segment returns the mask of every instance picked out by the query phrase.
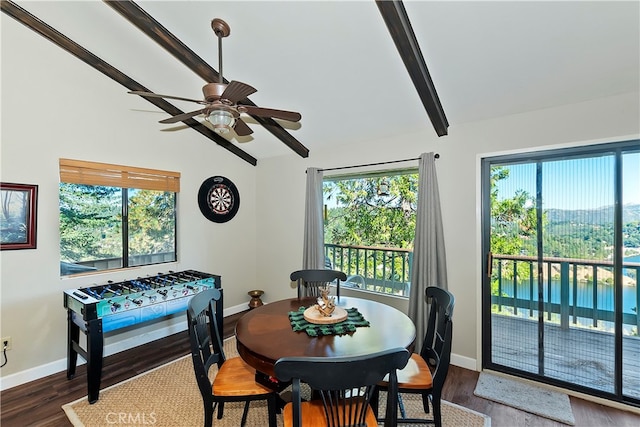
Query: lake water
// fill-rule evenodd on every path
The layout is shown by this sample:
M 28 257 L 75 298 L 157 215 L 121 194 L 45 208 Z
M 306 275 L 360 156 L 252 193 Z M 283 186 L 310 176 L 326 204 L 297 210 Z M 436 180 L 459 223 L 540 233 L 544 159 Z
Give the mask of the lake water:
M 597 305 L 598 309 L 609 311 L 613 311 L 614 301 L 614 289 L 612 285 L 601 284 L 598 286 L 597 295 Z M 593 308 L 593 285 L 589 283 L 577 283 L 577 306 L 587 308 Z M 631 309 L 638 307 L 636 286 L 623 286 L 623 313 L 635 314 L 636 312 Z M 561 295 L 561 285 L 559 280 L 552 280 L 551 285 L 551 303 L 560 303 Z M 530 294 L 529 283 L 519 283 L 517 291 L 519 299 L 528 299 Z M 502 288 L 503 292 L 509 296 L 513 296 L 513 285 L 512 281 L 503 279 Z M 569 285 L 569 301 L 573 306 L 573 285 Z M 534 283 L 533 296 L 533 301 L 537 301 L 537 283 Z M 547 299 L 547 285 L 545 282 L 544 289 L 544 298 Z
M 613 286 L 600 283 L 597 292 L 597 307 L 602 310 L 613 311 L 614 301 L 614 290 Z M 637 281 L 635 286 L 623 286 L 623 313 L 635 314 L 639 304 L 637 292 Z M 593 285 L 589 283 L 579 282 L 577 285 L 577 305 L 580 307 L 593 308 Z M 561 284 L 559 280 L 552 280 L 551 285 L 551 302 L 556 303 L 560 303 Z M 527 299 L 530 293 L 529 282 L 520 282 L 518 285 L 518 298 Z M 513 296 L 513 283 L 509 280 L 503 279 L 503 292 L 510 296 Z M 624 262 L 640 263 L 640 255 L 633 256 L 624 258 Z M 569 298 L 570 304 L 573 304 L 573 285 L 569 285 Z M 537 301 L 537 283 L 534 283 L 533 297 L 533 301 Z M 631 269 L 625 269 L 624 274 L 628 276 L 633 277 Z M 544 289 L 544 298 L 547 299 L 547 285 L 545 282 Z
M 624 258 L 624 262 L 627 262 L 640 263 L 640 255 L 637 255 L 633 256 Z

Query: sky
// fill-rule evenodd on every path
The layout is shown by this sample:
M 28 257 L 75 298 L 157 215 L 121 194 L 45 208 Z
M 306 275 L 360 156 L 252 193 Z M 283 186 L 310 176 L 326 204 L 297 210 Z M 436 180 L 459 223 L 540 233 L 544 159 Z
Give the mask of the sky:
M 595 157 L 542 162 L 542 183 L 543 209 L 589 209 L 612 205 L 614 201 L 614 156 L 609 156 Z M 508 179 L 499 182 L 498 186 L 500 199 L 512 197 L 516 190 L 523 189 L 535 198 L 536 163 L 531 163 L 509 165 L 510 174 Z M 623 155 L 623 204 L 640 204 L 640 153 L 629 153 Z

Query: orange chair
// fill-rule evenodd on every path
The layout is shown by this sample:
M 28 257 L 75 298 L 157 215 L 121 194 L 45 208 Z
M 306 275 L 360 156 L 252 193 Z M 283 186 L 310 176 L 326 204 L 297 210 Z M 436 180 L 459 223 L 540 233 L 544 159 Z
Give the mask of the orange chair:
M 192 359 L 197 382 L 203 399 L 205 417 L 204 426 L 211 427 L 213 422 L 213 413 L 217 407 L 217 419 L 223 418 L 224 402 L 246 401 L 240 426 L 245 426 L 250 402 L 256 400 L 266 400 L 268 404 L 269 422 L 269 427 L 276 427 L 276 400 L 277 394 L 272 390 L 260 384 L 255 381 L 255 370 L 247 365 L 240 357 L 226 358 L 224 352 L 215 314 L 215 303 L 223 297 L 220 289 L 210 289 L 201 292 L 192 297 L 188 305 L 187 315 Z M 212 384 L 208 374 L 212 364 L 217 364 L 218 370 Z
M 405 349 L 399 348 L 368 355 L 353 357 L 287 357 L 279 359 L 274 366 L 276 377 L 282 381 L 292 381 L 292 401 L 285 405 L 283 412 L 284 427 L 340 427 L 347 426 L 378 427 L 378 421 L 370 405 L 371 399 L 378 396 L 375 392 L 378 383 L 387 375 L 389 379 L 388 386 L 390 391 L 397 390 L 396 370 L 405 366 L 409 358 L 409 352 Z M 303 402 L 301 398 L 301 383 L 306 383 L 313 391 L 314 399 Z M 397 411 L 389 410 L 385 419 L 384 427 L 395 427 L 397 423 Z M 397 393 L 390 392 L 388 395 L 387 408 L 396 408 Z

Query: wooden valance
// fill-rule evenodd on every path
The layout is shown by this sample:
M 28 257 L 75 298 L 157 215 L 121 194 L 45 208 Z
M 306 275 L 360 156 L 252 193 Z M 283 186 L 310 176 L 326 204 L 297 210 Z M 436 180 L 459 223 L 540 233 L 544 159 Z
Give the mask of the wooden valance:
M 105 186 L 175 192 L 180 192 L 180 173 L 153 169 L 126 166 L 61 158 L 59 162 L 60 174 L 60 182 L 90 185 Z

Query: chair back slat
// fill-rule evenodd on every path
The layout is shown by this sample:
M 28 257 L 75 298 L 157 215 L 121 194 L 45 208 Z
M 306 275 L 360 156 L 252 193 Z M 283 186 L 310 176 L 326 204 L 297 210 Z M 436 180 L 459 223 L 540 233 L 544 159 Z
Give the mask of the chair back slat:
M 304 415 L 301 410 L 300 382 L 306 383 L 322 400 L 328 427 L 364 426 L 372 397 L 376 396 L 376 386 L 388 373 L 390 389 L 397 390 L 397 371 L 406 365 L 410 355 L 406 349 L 399 348 L 373 354 L 354 357 L 288 357 L 279 359 L 275 365 L 275 373 L 280 381 L 292 381 L 293 427 L 302 427 Z M 396 414 L 390 410 L 387 414 L 386 426 L 396 426 Z M 388 408 L 396 408 L 397 393 L 388 393 Z
M 328 390 L 318 391 L 323 402 L 326 417 L 329 426 L 366 426 L 366 415 L 374 393 L 373 386 L 368 386 L 359 389 L 347 390 Z

